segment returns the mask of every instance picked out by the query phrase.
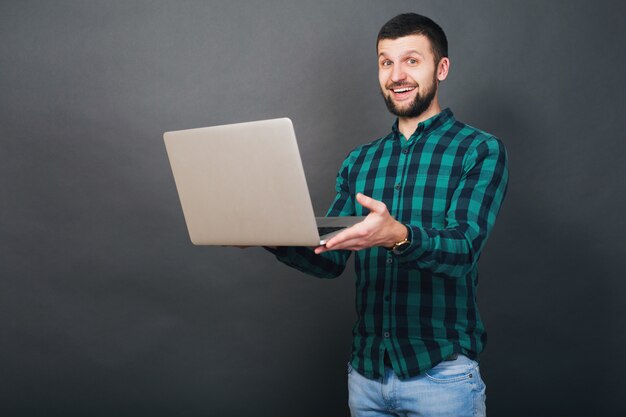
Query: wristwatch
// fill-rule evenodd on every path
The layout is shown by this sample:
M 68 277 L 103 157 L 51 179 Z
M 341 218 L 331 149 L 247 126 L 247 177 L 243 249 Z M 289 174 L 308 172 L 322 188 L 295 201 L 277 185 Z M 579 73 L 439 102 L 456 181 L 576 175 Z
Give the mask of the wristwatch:
M 409 238 L 410 236 L 410 231 L 409 229 L 406 225 L 407 231 L 407 236 L 402 240 L 394 244 L 389 250 L 395 254 L 398 255 L 400 254 L 406 249 L 410 246 L 411 242 Z

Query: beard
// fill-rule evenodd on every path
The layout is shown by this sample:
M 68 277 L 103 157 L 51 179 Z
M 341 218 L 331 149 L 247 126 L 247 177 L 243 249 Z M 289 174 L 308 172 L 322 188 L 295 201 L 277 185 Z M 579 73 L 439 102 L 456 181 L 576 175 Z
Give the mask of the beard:
M 437 92 L 437 84 L 436 73 L 433 77 L 433 81 L 430 89 L 426 88 L 422 91 L 418 91 L 413 101 L 405 108 L 398 108 L 393 101 L 392 96 L 393 93 L 385 94 L 385 91 L 381 89 L 381 93 L 388 109 L 391 113 L 399 117 L 406 118 L 414 118 L 419 116 L 429 108 Z M 408 84 L 399 83 L 397 84 L 392 84 L 389 88 L 400 88 Z

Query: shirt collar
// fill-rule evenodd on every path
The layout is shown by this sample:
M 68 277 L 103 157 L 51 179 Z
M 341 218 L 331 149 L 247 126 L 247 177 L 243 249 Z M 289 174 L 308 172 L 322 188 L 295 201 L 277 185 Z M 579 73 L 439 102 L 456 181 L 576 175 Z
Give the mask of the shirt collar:
M 454 119 L 454 115 L 450 108 L 446 108 L 436 115 L 424 121 L 419 123 L 416 130 L 411 136 L 415 136 L 421 134 L 427 134 L 435 130 L 443 125 L 450 120 Z M 395 137 L 399 137 L 400 133 L 398 127 L 399 121 L 397 117 L 392 127 L 392 131 Z

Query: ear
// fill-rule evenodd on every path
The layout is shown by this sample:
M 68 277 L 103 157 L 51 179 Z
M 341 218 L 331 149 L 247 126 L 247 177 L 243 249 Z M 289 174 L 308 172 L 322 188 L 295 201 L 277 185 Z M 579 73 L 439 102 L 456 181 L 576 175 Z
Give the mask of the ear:
M 446 79 L 449 71 L 450 66 L 450 62 L 449 58 L 445 57 L 443 57 L 439 62 L 438 66 L 437 67 L 437 77 L 438 81 L 442 81 Z

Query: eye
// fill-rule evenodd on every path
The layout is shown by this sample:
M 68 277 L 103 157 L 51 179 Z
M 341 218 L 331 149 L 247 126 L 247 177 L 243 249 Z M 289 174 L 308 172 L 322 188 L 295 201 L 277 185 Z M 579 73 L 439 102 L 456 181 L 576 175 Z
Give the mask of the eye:
M 391 61 L 387 59 L 380 62 L 382 63 L 380 65 L 383 67 L 388 67 L 392 65 L 392 61 Z
M 414 58 L 410 58 L 406 61 L 411 65 L 414 65 L 418 63 L 418 60 Z

